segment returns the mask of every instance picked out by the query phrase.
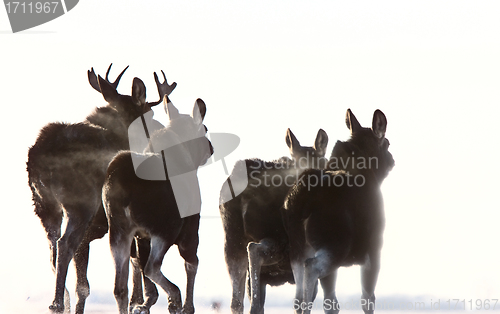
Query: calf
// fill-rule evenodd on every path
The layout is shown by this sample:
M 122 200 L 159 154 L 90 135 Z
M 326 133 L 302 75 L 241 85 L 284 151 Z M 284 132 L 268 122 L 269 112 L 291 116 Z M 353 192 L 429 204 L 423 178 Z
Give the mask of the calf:
M 325 163 L 324 155 L 328 141 L 326 133 L 320 129 L 318 133 L 313 147 L 302 147 L 292 132 L 288 128 L 286 139 L 293 160 L 285 157 L 273 162 L 267 162 L 257 159 L 248 159 L 237 162 L 228 182 L 236 187 L 239 181 L 248 180 L 248 185 L 240 195 L 224 203 L 224 187 L 221 193 L 221 202 L 220 209 L 225 235 L 224 250 L 226 262 L 232 284 L 232 296 L 231 307 L 232 313 L 243 313 L 243 305 L 245 280 L 248 268 L 249 290 L 251 306 L 250 313 L 263 313 L 264 307 L 266 284 L 275 286 L 294 282 L 290 266 L 288 254 L 288 239 L 282 221 L 280 209 L 283 205 L 284 199 L 289 189 L 303 170 L 310 167 L 324 167 Z
M 110 244 L 116 270 L 114 292 L 120 314 L 127 314 L 128 272 L 130 249 L 134 237 L 151 241 L 150 251 L 144 270 L 144 274 L 168 293 L 169 312 L 190 314 L 194 313 L 193 294 L 195 277 L 198 265 L 197 250 L 199 241 L 198 232 L 201 203 L 196 171 L 213 153 L 212 145 L 206 137 L 206 127 L 201 123 L 207 110 L 204 102 L 198 98 L 191 116 L 180 114 L 165 96 L 166 111 L 169 118 L 169 125 L 151 135 L 149 146 L 144 154 L 125 151 L 116 155 L 109 165 L 103 191 L 103 199 L 109 225 Z M 180 255 L 184 258 L 187 277 L 187 284 L 185 301 L 183 307 L 179 288 L 165 277 L 160 269 L 165 254 L 173 244 L 177 245 Z M 141 165 L 137 166 L 134 160 L 142 159 L 145 164 L 158 164 L 160 168 L 141 171 Z M 131 309 L 131 313 L 149 313 L 150 304 L 146 303 Z M 162 144 L 167 144 L 171 148 L 163 150 Z M 169 149 L 175 149 L 174 154 L 167 154 Z M 141 262 L 146 261 L 141 256 Z
M 316 284 L 319 279 L 324 292 L 324 313 L 338 313 L 339 308 L 335 293 L 335 282 L 338 268 L 342 266 L 361 265 L 362 298 L 360 302 L 365 313 L 373 313 L 375 297 L 374 291 L 379 270 L 384 223 L 383 201 L 379 187 L 395 164 L 391 154 L 388 150 L 389 142 L 385 137 L 387 121 L 385 115 L 379 110 L 375 111 L 371 129 L 362 127 L 349 109 L 346 118 L 346 123 L 351 132 L 351 138 L 345 142 L 338 141 L 333 149 L 331 157 L 325 170 L 308 170 L 304 172 L 287 195 L 284 208 L 284 219 L 290 242 L 290 258 L 296 285 L 296 296 L 294 307 L 296 313 L 311 313 Z
M 68 265 L 74 258 L 77 275 L 77 295 L 76 314 L 83 314 L 85 301 L 89 294 L 89 285 L 87 279 L 87 269 L 89 253 L 89 244 L 92 240 L 103 237 L 108 229 L 101 199 L 101 193 L 108 164 L 116 153 L 129 147 L 127 129 L 131 122 L 160 102 L 149 103 L 145 101 L 146 91 L 144 83 L 138 78 L 133 79 L 132 96 L 120 95 L 116 89 L 124 70 L 112 84 L 108 79 L 110 65 L 105 79 L 96 76 L 93 70 L 88 72 L 90 85 L 102 94 L 108 105 L 98 108 L 81 123 L 50 123 L 42 129 L 34 145 L 29 149 L 27 165 L 28 176 L 36 213 L 45 229 L 49 242 L 52 264 L 56 277 L 55 298 L 49 308 L 53 312 L 60 313 L 69 310 L 69 298 L 65 287 Z M 175 83 L 168 85 L 167 81 L 160 84 L 155 72 L 155 79 L 161 99 L 175 88 Z M 61 235 L 62 218 L 65 217 L 65 228 Z

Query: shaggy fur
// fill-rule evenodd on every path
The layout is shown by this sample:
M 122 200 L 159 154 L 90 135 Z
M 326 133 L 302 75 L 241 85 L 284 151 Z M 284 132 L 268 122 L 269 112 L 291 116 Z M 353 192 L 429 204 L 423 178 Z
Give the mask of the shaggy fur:
M 49 242 L 52 266 L 56 275 L 56 286 L 54 299 L 50 309 L 57 313 L 69 310 L 69 300 L 65 286 L 68 264 L 74 258 L 77 274 L 77 297 L 76 314 L 83 314 L 85 301 L 91 291 L 86 276 L 90 241 L 105 236 L 108 227 L 101 200 L 101 192 L 108 164 L 117 152 L 128 148 L 127 129 L 131 122 L 150 109 L 153 104 L 145 103 L 146 90 L 143 82 L 136 77 L 133 82 L 132 96 L 120 95 L 116 90 L 119 79 L 112 83 L 100 77 L 96 79 L 93 69 L 89 74 L 89 81 L 94 88 L 101 92 L 108 105 L 98 108 L 82 122 L 74 124 L 62 123 L 50 123 L 42 129 L 34 145 L 29 149 L 27 165 L 28 176 L 36 213 L 45 229 Z M 64 233 L 60 232 L 64 216 L 65 220 Z M 162 86 L 157 80 L 159 92 Z
M 109 165 L 103 191 L 103 199 L 109 225 L 110 244 L 116 270 L 114 292 L 120 314 L 128 314 L 127 300 L 128 264 L 131 245 L 135 237 L 151 243 L 149 255 L 140 259 L 144 266 L 144 274 L 155 283 L 163 288 L 168 295 L 170 313 L 179 313 L 190 314 L 194 313 L 193 295 L 195 277 L 198 265 L 197 249 L 198 245 L 199 209 L 197 214 L 181 218 L 170 180 L 153 181 L 140 179 L 135 173 L 132 158 L 133 152 L 125 151 L 118 154 Z M 199 99 L 193 113 L 194 118 L 176 113 L 175 117 L 169 114 L 170 122 L 168 127 L 152 135 L 151 142 L 157 137 L 177 142 L 184 137 L 197 138 L 197 147 L 181 140 L 179 146 L 188 158 L 177 162 L 182 163 L 189 163 L 188 168 L 198 169 L 214 152 L 209 140 L 205 137 L 206 129 L 202 122 L 206 109 L 205 104 Z M 169 248 L 174 244 L 178 247 L 180 255 L 184 258 L 187 277 L 186 299 L 183 306 L 179 288 L 163 276 L 160 269 L 164 256 Z M 131 308 L 130 313 L 147 314 L 153 304 L 147 292 L 145 302 Z M 170 102 L 169 110 L 176 110 Z M 155 158 L 161 154 L 154 155 L 150 158 Z M 195 170 L 190 175 L 196 176 Z M 199 193 L 199 190 L 190 192 Z M 153 295 L 154 302 L 157 296 Z
M 243 305 L 245 280 L 248 268 L 248 286 L 251 303 L 250 313 L 263 313 L 264 307 L 266 285 L 276 286 L 294 282 L 288 255 L 288 239 L 282 221 L 280 210 L 287 192 L 301 172 L 308 167 L 324 167 L 326 160 L 324 156 L 328 140 L 326 133 L 322 129 L 318 133 L 314 147 L 302 147 L 290 130 L 288 130 L 286 140 L 293 159 L 283 157 L 273 162 L 266 162 L 259 159 L 248 159 L 237 163 L 231 175 L 233 182 L 243 175 L 248 175 L 248 185 L 244 191 L 234 199 L 220 205 L 220 211 L 225 233 L 224 252 L 227 265 L 232 284 L 232 296 L 231 307 L 232 313 L 243 313 Z M 236 170 L 247 168 L 246 173 L 241 173 Z
M 335 293 L 335 281 L 338 268 L 342 266 L 361 265 L 362 301 L 364 313 L 373 313 L 375 297 L 374 292 L 379 269 L 384 223 L 383 201 L 379 187 L 394 165 L 394 161 L 388 149 L 389 143 L 385 136 L 387 120 L 380 110 L 375 111 L 371 130 L 361 126 L 349 109 L 345 120 L 351 132 L 351 138 L 346 142 L 337 142 L 333 150 L 326 170 L 307 170 L 297 181 L 286 198 L 284 209 L 284 219 L 289 238 L 291 264 L 296 284 L 296 298 L 294 303 L 295 313 L 310 313 L 313 303 L 316 285 L 319 278 L 324 292 L 324 313 L 338 313 L 338 304 Z

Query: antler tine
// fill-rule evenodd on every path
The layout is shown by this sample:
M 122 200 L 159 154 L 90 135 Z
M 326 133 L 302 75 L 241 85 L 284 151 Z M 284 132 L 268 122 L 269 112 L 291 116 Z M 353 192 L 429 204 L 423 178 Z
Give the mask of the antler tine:
M 173 82 L 173 83 L 169 85 L 166 78 L 165 74 L 162 69 L 161 72 L 165 81 L 161 84 L 158 78 L 158 76 L 155 71 L 154 73 L 154 77 L 157 87 L 160 98 L 160 100 L 156 102 L 149 103 L 150 106 L 154 106 L 157 105 L 163 101 L 164 96 L 166 96 L 170 95 L 172 91 L 176 88 L 176 82 Z
M 106 81 L 110 82 L 111 83 L 109 80 L 109 75 L 112 65 L 112 64 L 111 62 L 106 72 L 106 76 L 105 77 Z
M 120 80 L 124 73 L 128 68 L 129 66 L 126 67 L 118 76 L 114 82 L 111 82 L 109 79 L 109 73 L 112 66 L 112 63 L 111 63 L 107 70 L 105 79 L 116 89 L 118 85 Z
M 101 92 L 100 86 L 99 85 L 97 76 L 92 66 L 91 70 L 87 71 L 88 75 L 88 79 L 90 84 L 93 88 L 99 92 Z M 114 82 L 109 81 L 109 74 L 112 66 L 112 62 L 107 70 L 105 78 L 105 80 L 111 84 L 114 88 L 116 90 L 120 80 L 124 73 L 128 68 L 129 66 L 126 67 L 118 76 Z
M 93 68 L 92 66 L 91 70 L 89 70 L 87 71 L 88 75 L 89 84 L 96 90 L 99 92 L 101 92 L 100 86 L 99 86 L 97 77 Z

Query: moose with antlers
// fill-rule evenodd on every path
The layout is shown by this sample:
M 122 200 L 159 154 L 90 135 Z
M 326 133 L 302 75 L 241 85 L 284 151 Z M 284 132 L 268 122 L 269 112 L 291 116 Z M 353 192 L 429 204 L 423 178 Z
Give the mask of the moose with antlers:
M 93 68 L 88 73 L 89 82 L 92 87 L 102 94 L 108 104 L 95 110 L 82 123 L 50 123 L 42 128 L 34 145 L 29 149 L 27 167 L 29 182 L 35 207 L 35 213 L 39 217 L 47 235 L 51 252 L 51 261 L 56 277 L 55 297 L 49 309 L 55 313 L 69 312 L 69 297 L 65 285 L 69 262 L 73 259 L 76 267 L 77 279 L 77 295 L 76 314 L 83 314 L 85 301 L 90 293 L 87 272 L 90 241 L 104 236 L 108 230 L 108 226 L 102 203 L 102 190 L 108 165 L 118 151 L 129 149 L 127 129 L 133 121 L 162 101 L 165 95 L 170 95 L 177 83 L 169 85 L 163 72 L 164 82 L 161 84 L 155 72 L 154 76 L 160 98 L 158 102 L 146 102 L 146 88 L 142 80 L 134 77 L 131 96 L 118 94 L 117 87 L 122 76 L 128 67 L 123 70 L 114 82 L 109 81 L 110 64 L 105 79 L 95 74 Z M 134 284 L 140 284 L 133 292 L 131 303 L 143 303 L 140 271 L 134 271 Z M 152 303 L 156 302 L 157 294 L 156 287 L 145 277 L 145 289 L 154 289 L 150 293 L 153 297 Z M 133 255 L 137 258 L 138 250 L 132 250 Z M 61 225 L 64 217 L 65 227 L 62 232 Z M 133 265 L 140 266 L 137 260 Z

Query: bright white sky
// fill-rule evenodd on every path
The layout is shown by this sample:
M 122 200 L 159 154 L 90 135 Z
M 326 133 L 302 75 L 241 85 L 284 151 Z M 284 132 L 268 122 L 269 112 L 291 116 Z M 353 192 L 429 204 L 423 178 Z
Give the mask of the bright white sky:
M 113 61 L 112 78 L 126 66 L 131 65 L 118 89 L 128 95 L 133 77 L 140 77 L 147 84 L 149 101 L 158 100 L 152 72 L 164 70 L 170 82 L 179 83 L 171 98 L 182 112 L 190 112 L 196 98 L 203 98 L 207 105 L 206 124 L 211 132 L 232 132 L 241 138 L 240 147 L 225 160 L 230 168 L 237 159 L 256 157 L 274 159 L 288 154 L 284 132 L 290 127 L 303 145 L 311 145 L 319 127 L 330 135 L 329 154 L 334 142 L 349 137 L 344 118 L 346 109 L 351 108 L 362 124 L 369 127 L 374 109 L 381 109 L 388 118 L 387 135 L 397 165 L 383 184 L 387 222 L 382 268 L 376 294 L 432 295 L 436 298 L 500 299 L 499 242 L 500 207 L 498 199 L 500 174 L 497 123 L 500 110 L 500 3 L 496 1 L 295 1 L 288 2 L 268 1 L 237 2 L 231 1 L 151 1 L 82 1 L 65 16 L 23 33 L 11 34 L 6 12 L 0 9 L 0 81 L 4 121 L 1 125 L 4 171 L 1 191 L 3 203 L 0 227 L 5 236 L 0 271 L 0 303 L 23 306 L 36 298 L 48 305 L 51 301 L 54 281 L 50 267 L 48 249 L 43 229 L 33 213 L 25 168 L 28 147 L 34 143 L 39 129 L 51 121 L 79 122 L 105 100 L 88 85 L 86 71 L 92 67 L 102 75 Z M 218 212 L 218 194 L 225 176 L 219 161 L 199 172 L 203 200 L 199 274 L 197 278 L 196 296 L 210 298 L 229 297 L 230 287 L 222 255 L 222 234 Z M 112 297 L 113 270 L 106 238 L 92 243 L 89 276 L 92 291 L 102 291 Z M 354 267 L 340 271 L 337 287 L 339 295 L 360 294 L 358 269 Z M 166 274 L 184 290 L 184 271 L 176 250 L 172 250 L 163 268 Z M 284 287 L 268 291 L 291 299 L 294 288 Z M 67 288 L 74 291 L 74 272 L 71 268 Z

